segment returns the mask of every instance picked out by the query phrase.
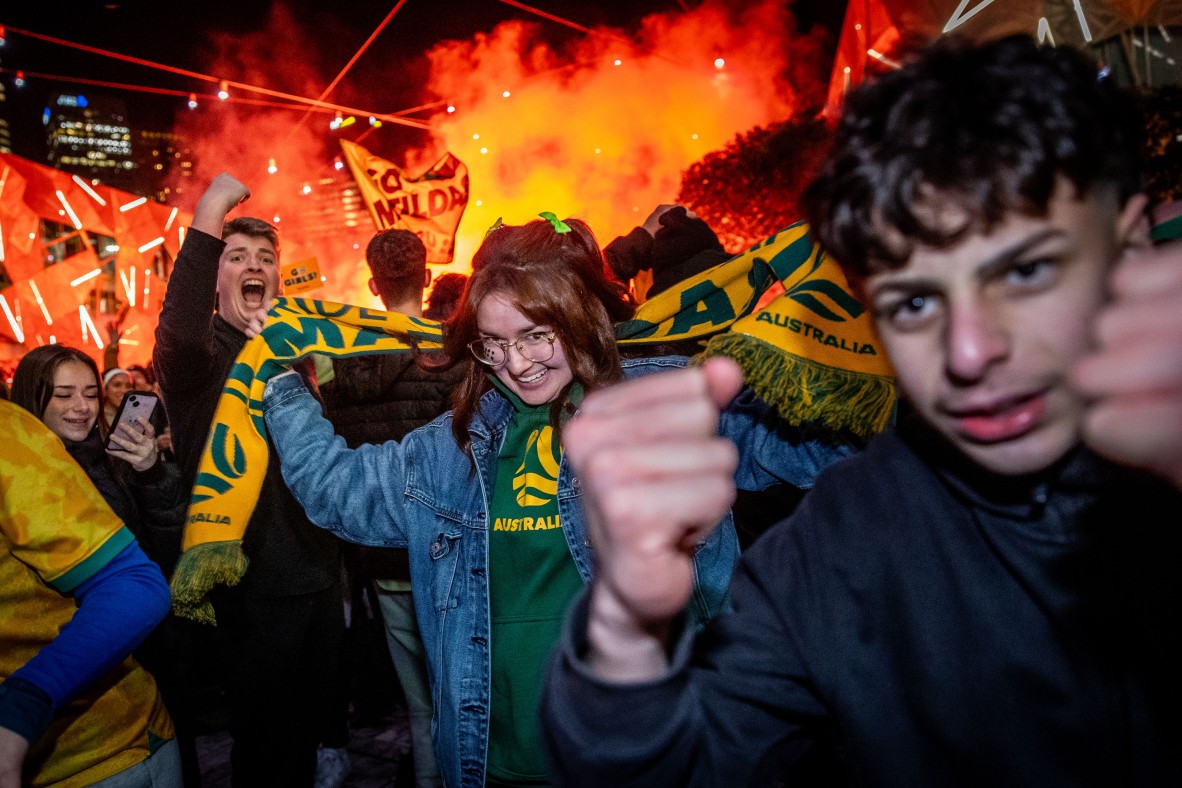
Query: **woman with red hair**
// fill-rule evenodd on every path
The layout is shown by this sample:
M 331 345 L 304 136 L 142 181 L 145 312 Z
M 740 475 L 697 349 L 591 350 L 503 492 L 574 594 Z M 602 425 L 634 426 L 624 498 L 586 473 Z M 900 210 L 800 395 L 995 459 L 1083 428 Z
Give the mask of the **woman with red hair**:
M 446 324 L 443 365 L 462 365 L 465 374 L 453 394 L 453 410 L 396 442 L 348 449 L 326 421 L 298 375 L 286 374 L 270 380 L 264 399 L 268 430 L 281 456 L 284 478 L 314 523 L 347 540 L 370 545 L 408 548 L 415 606 L 426 650 L 435 706 L 435 753 L 448 786 L 537 785 L 549 782 L 535 714 L 546 662 L 567 608 L 591 579 L 594 560 L 580 503 L 580 486 L 563 457 L 561 430 L 587 392 L 629 378 L 684 366 L 685 358 L 621 359 L 612 326 L 634 312 L 622 285 L 611 277 L 592 232 L 582 221 L 549 219 L 491 229 L 473 259 L 473 272 L 454 314 Z M 738 486 L 757 490 L 782 481 L 808 488 L 819 471 L 850 451 L 842 442 L 776 424 L 764 408 L 746 398 L 724 413 L 720 430 L 739 444 Z M 739 547 L 730 516 L 696 550 L 694 592 L 686 611 L 687 625 L 698 626 L 721 609 Z

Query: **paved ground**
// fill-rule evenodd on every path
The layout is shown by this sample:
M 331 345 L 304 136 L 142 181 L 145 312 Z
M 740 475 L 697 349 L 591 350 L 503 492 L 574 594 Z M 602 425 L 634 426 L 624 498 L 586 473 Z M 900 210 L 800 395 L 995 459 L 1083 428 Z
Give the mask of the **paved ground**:
M 384 788 L 401 784 L 406 788 L 413 786 L 413 761 L 409 758 L 411 737 L 401 690 L 388 654 L 384 633 L 371 608 L 367 606 L 364 617 L 354 621 L 346 636 L 343 672 L 347 678 L 350 715 L 350 741 L 348 747 L 353 767 L 340 788 Z M 230 758 L 231 740 L 225 728 L 228 721 L 223 694 L 216 684 L 216 662 L 198 660 L 193 668 L 193 683 L 189 701 L 195 711 L 193 729 L 204 732 L 196 740 L 197 756 L 201 774 L 201 788 L 230 788 Z M 197 635 L 209 635 L 205 629 L 197 629 Z M 202 640 L 197 643 L 208 648 L 209 640 Z
M 352 768 L 341 788 L 386 788 L 399 785 L 399 763 L 410 751 L 411 741 L 408 723 L 404 712 L 397 711 L 374 725 L 362 726 L 355 725 L 351 729 L 351 739 L 348 747 L 352 761 Z M 198 758 L 202 776 L 202 788 L 230 788 L 229 758 L 231 742 L 228 733 L 218 732 L 197 737 Z M 405 786 L 413 786 L 413 777 L 404 781 Z

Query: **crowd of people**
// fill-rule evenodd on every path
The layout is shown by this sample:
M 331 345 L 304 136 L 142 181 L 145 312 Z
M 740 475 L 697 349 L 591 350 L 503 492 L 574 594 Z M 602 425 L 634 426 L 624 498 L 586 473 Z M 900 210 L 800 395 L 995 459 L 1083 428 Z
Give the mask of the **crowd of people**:
M 277 228 L 248 215 L 249 185 L 224 172 L 202 194 L 167 286 L 150 365 L 119 367 L 116 341 L 103 363 L 62 344 L 38 347 L 21 358 L 0 413 L 0 785 L 198 786 L 190 663 L 198 651 L 211 659 L 226 708 L 234 786 L 338 786 L 349 769 L 347 616 L 377 610 L 410 720 L 413 768 L 399 778 L 417 786 L 644 785 L 1175 785 L 1182 779 L 1181 726 L 1173 712 L 1182 688 L 1169 646 L 1182 485 L 1182 252 L 1150 233 L 1154 208 L 1140 189 L 1137 106 L 1078 51 L 1014 37 L 982 45 L 947 39 L 849 93 L 826 160 L 805 194 L 811 231 L 865 304 L 894 369 L 900 400 L 892 425 L 867 441 L 816 423 L 790 423 L 755 395 L 729 359 L 694 360 L 695 343 L 622 353 L 614 331 L 643 301 L 728 258 L 712 229 L 683 206 L 659 205 L 640 227 L 602 247 L 584 220 L 553 217 L 491 228 L 471 260 L 471 274 L 431 278 L 422 241 L 404 229 L 377 232 L 366 249 L 370 288 L 389 312 L 443 321 L 441 348 L 304 360 L 268 379 L 262 399 L 269 462 L 242 540 L 241 580 L 212 590 L 213 628 L 169 614 L 169 579 L 186 547 L 186 506 L 196 485 L 223 390 L 280 292 Z M 735 529 L 736 495 L 787 488 L 796 495 L 761 499 L 760 536 Z M 160 398 L 152 417 L 115 421 L 126 398 L 145 392 Z

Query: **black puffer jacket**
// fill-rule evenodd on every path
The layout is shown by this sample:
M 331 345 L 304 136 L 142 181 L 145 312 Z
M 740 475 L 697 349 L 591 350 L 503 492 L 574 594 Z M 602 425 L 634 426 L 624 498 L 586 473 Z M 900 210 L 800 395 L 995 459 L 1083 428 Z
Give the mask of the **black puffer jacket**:
M 389 353 L 333 359 L 334 379 L 320 387 L 327 417 L 351 448 L 366 443 L 382 443 L 391 439 L 400 440 L 413 429 L 429 422 L 449 409 L 450 394 L 459 380 L 459 368 L 441 372 L 424 369 L 417 364 L 410 353 Z
M 388 353 L 333 359 L 334 379 L 320 387 L 326 416 L 350 447 L 401 439 L 412 430 L 429 422 L 449 409 L 449 398 L 461 375 L 460 367 L 445 371 L 431 371 L 419 366 L 410 353 Z M 350 547 L 351 555 L 360 564 L 359 569 L 370 577 L 380 579 L 409 580 L 409 565 L 406 550 Z

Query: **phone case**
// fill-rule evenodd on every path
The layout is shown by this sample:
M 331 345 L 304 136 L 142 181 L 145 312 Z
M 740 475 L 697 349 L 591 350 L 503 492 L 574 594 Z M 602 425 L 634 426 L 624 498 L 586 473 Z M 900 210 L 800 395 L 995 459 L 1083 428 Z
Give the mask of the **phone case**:
M 131 420 L 138 416 L 142 417 L 145 421 L 149 421 L 159 400 L 154 392 L 132 390 L 127 392 L 120 404 L 110 428 L 110 432 L 114 433 L 120 423 Z M 109 437 L 107 443 L 108 447 L 120 448 L 110 442 Z

